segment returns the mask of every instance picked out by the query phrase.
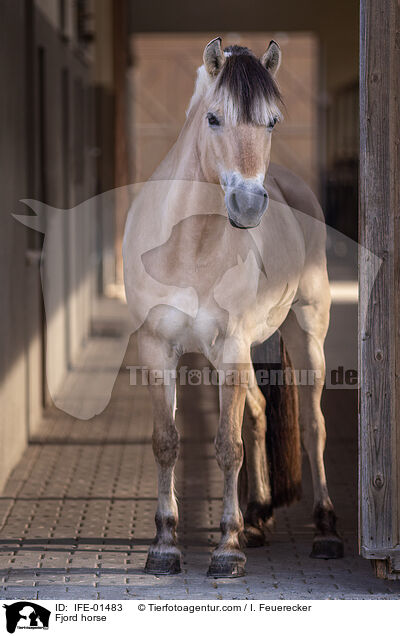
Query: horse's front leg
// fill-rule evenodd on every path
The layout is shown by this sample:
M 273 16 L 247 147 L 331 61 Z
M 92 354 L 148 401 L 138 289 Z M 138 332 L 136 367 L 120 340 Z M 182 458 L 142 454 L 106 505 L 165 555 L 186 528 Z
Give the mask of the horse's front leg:
M 175 574 L 181 572 L 181 555 L 177 545 L 176 529 L 178 522 L 178 510 L 174 490 L 174 471 L 179 449 L 179 436 L 175 423 L 175 393 L 176 387 L 175 372 L 177 360 L 174 354 L 168 353 L 168 349 L 160 340 L 147 337 L 143 337 L 140 343 L 141 360 L 149 367 L 149 389 L 152 401 L 154 422 L 153 428 L 152 445 L 158 471 L 158 503 L 155 517 L 156 529 L 156 536 L 153 543 L 149 549 L 145 570 L 149 574 L 161 575 L 166 574 Z
M 208 575 L 215 577 L 227 577 L 232 578 L 243 576 L 246 557 L 240 549 L 240 536 L 243 530 L 243 520 L 238 497 L 238 477 L 243 459 L 243 447 L 241 433 L 247 387 L 238 382 L 231 386 L 220 384 L 220 416 L 219 425 L 215 441 L 216 455 L 219 466 L 224 474 L 223 511 L 220 527 L 222 535 L 219 544 L 212 554 Z

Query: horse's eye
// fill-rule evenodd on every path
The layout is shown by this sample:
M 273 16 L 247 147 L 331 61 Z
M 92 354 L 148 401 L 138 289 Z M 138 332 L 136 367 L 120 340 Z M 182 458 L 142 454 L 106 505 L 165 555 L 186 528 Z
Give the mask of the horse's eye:
M 212 113 L 208 113 L 207 116 L 208 122 L 210 126 L 215 127 L 220 125 L 220 122 L 216 116 Z
M 275 116 L 271 122 L 270 122 L 268 127 L 266 127 L 270 130 L 272 130 L 278 121 L 278 120 Z

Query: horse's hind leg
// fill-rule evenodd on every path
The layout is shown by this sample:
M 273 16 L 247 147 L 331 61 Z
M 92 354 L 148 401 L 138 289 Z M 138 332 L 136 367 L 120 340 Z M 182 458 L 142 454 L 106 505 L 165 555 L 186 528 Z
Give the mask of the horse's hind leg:
M 153 449 L 158 471 L 158 503 L 155 517 L 156 529 L 156 537 L 149 550 L 145 569 L 146 573 L 158 575 L 179 573 L 181 569 L 180 560 L 180 552 L 177 546 L 176 530 L 178 521 L 178 510 L 174 490 L 174 469 L 178 454 L 179 446 L 179 435 L 175 425 L 175 381 L 174 372 L 177 361 L 174 355 L 163 354 L 164 350 L 163 343 L 151 337 L 141 337 L 139 344 L 142 363 L 149 367 L 149 389 L 152 401 L 154 422 L 152 441 Z
M 298 304 L 295 308 L 295 313 L 291 310 L 280 330 L 295 371 L 311 372 L 311 376 L 306 384 L 298 385 L 300 430 L 302 441 L 310 462 L 314 494 L 314 505 L 313 514 L 316 531 L 310 556 L 316 558 L 339 558 L 343 556 L 343 544 L 336 530 L 336 517 L 332 503 L 328 493 L 323 456 L 326 438 L 325 423 L 320 404 L 325 375 L 325 360 L 323 350 L 324 341 L 329 321 L 329 301 L 320 303 Z M 329 298 L 329 293 L 324 296 Z
M 273 513 L 271 499 L 271 494 L 265 441 L 267 423 L 265 410 L 266 406 L 265 399 L 256 382 L 253 373 L 253 382 L 251 382 L 247 391 L 245 411 L 243 425 L 243 437 L 245 448 L 245 457 L 247 477 L 246 507 L 244 517 L 245 526 L 244 532 L 247 547 L 257 547 L 265 544 L 265 532 L 273 523 Z

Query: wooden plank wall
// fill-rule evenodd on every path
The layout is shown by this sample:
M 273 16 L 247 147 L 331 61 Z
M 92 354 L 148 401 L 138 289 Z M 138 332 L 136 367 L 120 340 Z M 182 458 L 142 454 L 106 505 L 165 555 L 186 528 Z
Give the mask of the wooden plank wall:
M 400 135 L 400 8 L 397 0 L 362 0 L 360 32 L 361 41 L 360 56 L 360 243 L 383 261 L 370 293 L 368 284 L 371 278 L 371 260 L 366 252 L 360 253 L 359 356 L 359 369 L 361 381 L 359 426 L 360 472 L 360 549 L 362 556 L 376 560 L 377 575 L 395 578 L 400 575 L 400 562 L 398 558 L 399 530 L 400 418 L 399 405 L 400 299 L 399 279 L 400 215 L 399 151 Z

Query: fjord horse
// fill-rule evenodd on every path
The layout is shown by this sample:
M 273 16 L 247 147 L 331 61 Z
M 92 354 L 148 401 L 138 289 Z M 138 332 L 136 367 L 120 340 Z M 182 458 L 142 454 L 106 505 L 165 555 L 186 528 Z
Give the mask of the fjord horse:
M 286 169 L 269 164 L 273 128 L 281 118 L 282 99 L 275 79 L 281 60 L 281 50 L 273 40 L 260 60 L 244 47 L 235 46 L 222 50 L 220 37 L 207 44 L 184 126 L 173 149 L 137 196 L 128 215 L 123 245 L 125 285 L 128 305 L 138 331 L 140 362 L 147 368 L 154 413 L 153 449 L 158 469 L 158 503 L 156 515 L 156 537 L 148 553 L 146 572 L 156 574 L 172 574 L 180 571 L 180 553 L 177 543 L 178 510 L 174 490 L 174 468 L 178 457 L 179 437 L 175 424 L 175 373 L 180 357 L 185 352 L 201 351 L 224 379 L 219 383 L 220 417 L 215 443 L 217 461 L 224 475 L 223 507 L 220 542 L 212 554 L 208 574 L 217 577 L 232 577 L 244 575 L 244 545 L 263 545 L 275 507 L 297 499 L 300 487 L 300 435 L 311 466 L 314 494 L 315 533 L 311 556 L 323 558 L 342 557 L 343 545 L 336 531 L 336 518 L 328 492 L 324 467 L 325 425 L 320 403 L 325 371 L 323 345 L 329 322 L 330 295 L 325 252 L 326 231 L 322 209 L 306 184 Z M 285 371 L 312 370 L 313 382 L 258 388 L 250 354 L 256 345 L 269 341 L 278 330 L 282 341 L 280 367 Z M 238 483 L 242 468 L 240 502 Z

